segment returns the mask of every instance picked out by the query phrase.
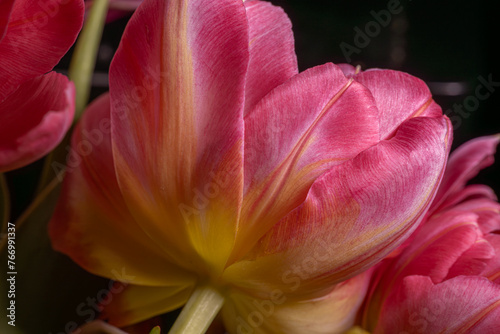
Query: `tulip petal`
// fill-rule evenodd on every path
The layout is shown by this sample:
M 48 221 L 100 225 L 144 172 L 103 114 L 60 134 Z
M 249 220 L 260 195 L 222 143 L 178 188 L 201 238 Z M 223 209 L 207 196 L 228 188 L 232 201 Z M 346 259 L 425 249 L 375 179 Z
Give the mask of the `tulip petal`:
M 385 139 L 393 135 L 399 125 L 409 118 L 421 116 L 434 117 L 438 117 L 442 115 L 441 109 L 433 100 L 429 89 L 423 81 L 406 73 L 392 70 L 382 70 L 374 69 L 361 72 L 354 76 L 355 80 L 367 87 L 373 95 L 380 113 L 380 139 Z
M 23 0 L 15 0 L 12 9 L 5 36 L 0 41 L 0 85 L 0 102 L 21 83 L 29 79 L 51 71 L 74 42 L 83 23 L 84 7 L 83 1 L 79 0 L 70 1 L 50 0 L 39 1 Z M 2 11 L 3 18 L 0 18 L 0 37 L 2 28 L 1 21 L 6 19 Z M 1 9 L 10 2 L 2 1 Z
M 353 159 L 333 168 L 314 182 L 303 204 L 289 214 L 268 232 L 245 258 L 226 269 L 227 280 L 240 283 L 242 288 L 257 295 L 267 294 L 274 288 L 284 289 L 298 295 L 321 295 L 323 287 L 343 280 L 371 266 L 397 247 L 416 227 L 431 201 L 443 172 L 450 141 L 451 124 L 446 117 L 438 118 L 413 118 L 404 123 L 393 138 L 366 150 Z
M 287 301 L 287 296 L 282 290 L 275 290 L 270 299 L 257 299 L 247 295 L 236 292 L 230 295 L 227 302 L 223 308 L 222 312 L 226 328 L 231 333 L 253 333 L 257 334 L 274 333 L 300 334 L 304 333 L 313 334 L 328 334 L 343 333 L 348 329 L 352 327 L 356 319 L 357 313 L 365 297 L 369 284 L 371 273 L 366 272 L 335 286 L 327 295 L 315 300 L 307 300 L 296 302 Z
M 375 98 L 376 104 L 379 110 L 380 124 L 380 139 L 386 139 L 392 136 L 400 124 L 409 118 L 421 116 L 432 117 L 440 117 L 442 114 L 442 110 L 432 99 L 431 93 L 428 87 L 422 80 L 403 72 L 391 70 L 371 69 L 365 71 L 361 71 L 349 64 L 340 64 L 341 69 L 347 77 L 351 77 L 368 88 Z
M 377 111 L 371 94 L 360 84 L 347 79 L 338 67 L 332 64 L 325 64 L 305 71 L 275 89 L 262 100 L 251 113 L 245 117 L 245 196 L 241 217 L 246 222 L 239 227 L 236 245 L 232 258 L 234 260 L 246 253 L 257 241 L 260 237 L 291 210 L 300 204 L 304 199 L 310 186 L 317 177 L 333 166 L 352 158 L 364 149 L 376 143 L 378 139 L 378 130 Z
M 244 2 L 249 24 L 249 28 L 250 58 L 248 68 L 246 81 L 245 106 L 245 115 L 268 93 L 273 89 L 298 73 L 297 61 L 294 46 L 294 40 L 291 23 L 288 17 L 280 7 L 274 6 L 267 2 L 263 1 L 250 0 Z
M 42 157 L 53 149 L 63 138 L 70 126 L 73 119 L 74 109 L 74 86 L 65 76 L 53 72 L 37 77 L 22 84 L 4 100 L 0 102 L 0 172 L 16 169 L 28 164 Z
M 434 212 L 440 210 L 449 205 L 446 200 L 450 196 L 461 190 L 470 179 L 477 175 L 479 171 L 491 165 L 494 161 L 494 156 L 497 146 L 500 141 L 500 134 L 493 136 L 489 136 L 476 138 L 465 143 L 455 150 L 450 156 L 447 169 L 440 188 L 430 211 Z
M 477 198 L 488 199 L 492 201 L 497 201 L 497 197 L 494 191 L 489 186 L 478 184 L 474 185 L 468 185 L 463 189 L 457 192 L 450 194 L 446 196 L 446 203 L 441 206 L 444 210 L 447 208 L 452 207 L 460 203 L 472 198 Z M 440 198 L 436 197 L 436 200 L 440 201 Z M 439 212 L 438 210 L 433 212 Z
M 500 284 L 500 234 L 497 229 L 496 233 L 488 235 L 485 238 L 487 242 L 494 247 L 495 256 L 489 261 L 487 266 L 481 275 L 498 284 Z
M 62 189 L 61 197 L 64 201 L 59 201 L 49 227 L 53 247 L 57 250 L 65 253 L 81 266 L 91 273 L 113 279 L 123 281 L 122 276 L 128 281 L 145 285 L 159 286 L 176 284 L 183 285 L 188 284 L 194 280 L 194 276 L 172 264 L 151 239 L 139 226 L 132 217 L 120 193 L 114 171 L 114 164 L 112 159 L 110 134 L 109 95 L 106 94 L 90 105 L 76 129 L 72 138 L 73 153 L 68 157 L 68 167 Z
M 383 312 L 374 333 L 446 333 L 450 334 L 477 333 L 493 333 L 497 331 L 500 324 L 500 286 L 482 277 L 472 277 L 460 276 L 436 285 L 427 277 L 419 276 L 410 276 L 405 278 L 399 289 L 384 303 Z
M 129 326 L 176 309 L 180 307 L 186 303 L 193 290 L 193 286 L 179 287 L 151 287 L 135 285 L 128 285 L 123 290 L 115 294 L 111 291 L 106 301 L 101 302 L 102 312 L 99 317 L 106 320 L 111 324 L 118 327 Z
M 0 0 L 0 44 L 1 42 L 7 29 L 7 25 L 9 21 L 10 15 L 14 4 L 14 0 Z
M 145 0 L 131 18 L 111 66 L 110 81 L 113 152 L 119 186 L 129 207 L 144 231 L 154 239 L 164 252 L 178 257 L 178 263 L 188 263 L 204 272 L 221 270 L 233 246 L 242 194 L 243 180 L 243 116 L 245 77 L 248 61 L 248 24 L 243 2 L 231 0 L 211 1 L 155 1 Z

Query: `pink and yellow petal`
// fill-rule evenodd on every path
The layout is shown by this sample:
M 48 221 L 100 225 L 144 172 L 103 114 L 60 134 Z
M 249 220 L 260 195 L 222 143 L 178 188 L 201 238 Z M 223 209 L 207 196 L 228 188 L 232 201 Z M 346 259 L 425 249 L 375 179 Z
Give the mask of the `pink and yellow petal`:
M 178 261 L 190 261 L 203 271 L 222 267 L 233 245 L 242 195 L 243 179 L 243 116 L 245 77 L 248 61 L 248 25 L 243 2 L 227 0 L 219 1 L 152 1 L 146 0 L 137 10 L 128 25 L 112 64 L 110 75 L 112 133 L 113 152 L 119 186 L 132 213 L 145 231 L 168 253 L 182 254 L 186 257 Z
M 28 81 L 21 85 L 3 100 L 0 99 L 0 172 L 6 171 L 22 167 L 41 158 L 52 150 L 63 138 L 72 123 L 74 112 L 74 86 L 67 78 L 62 75 L 52 72 Z
M 62 189 L 61 198 L 49 226 L 49 230 L 53 247 L 69 256 L 82 267 L 95 274 L 117 280 L 124 275 L 132 282 L 152 286 L 177 283 L 187 284 L 194 280 L 194 276 L 176 265 L 174 261 L 165 254 L 161 250 L 141 228 L 131 215 L 121 195 L 115 175 L 111 151 L 109 108 L 109 95 L 106 94 L 94 102 L 87 110 L 72 137 L 72 152 L 68 160 L 68 167 Z
M 308 189 L 317 177 L 332 167 L 350 159 L 366 148 L 376 143 L 378 139 L 378 128 L 377 111 L 370 93 L 361 85 L 346 78 L 338 67 L 332 64 L 326 64 L 301 73 L 275 89 L 264 98 L 245 119 L 245 194 L 241 216 L 245 223 L 240 226 L 236 246 L 232 257 L 233 261 L 250 249 L 260 237 L 290 211 L 296 207 L 305 199 Z
M 290 213 L 269 231 L 246 257 L 226 269 L 225 278 L 256 296 L 265 296 L 273 289 L 286 287 L 289 283 L 300 282 L 300 289 L 295 289 L 294 293 L 298 298 L 323 295 L 325 287 L 351 277 L 376 263 L 393 250 L 415 229 L 433 198 L 443 173 L 449 146 L 451 126 L 447 118 L 413 118 L 404 123 L 393 138 L 366 150 L 353 159 L 334 167 L 313 184 L 304 203 Z
M 29 79 L 51 71 L 74 42 L 82 26 L 84 11 L 83 0 L 60 1 L 56 0 L 35 1 L 27 0 L 15 0 L 8 21 L 6 33 L 0 41 L 0 66 L 2 70 L 0 74 L 0 102 L 20 84 Z M 3 11 L 0 21 L 0 37 L 2 21 L 7 20 Z M 2 0 L 1 9 L 9 5 L 9 1 Z
M 227 303 L 222 310 L 223 317 L 227 330 L 231 333 L 283 333 L 292 334 L 296 333 L 327 334 L 343 333 L 348 329 L 352 327 L 355 322 L 358 311 L 363 301 L 369 285 L 371 272 L 367 272 L 334 286 L 328 294 L 317 299 L 312 300 L 290 301 L 285 290 L 275 290 L 269 299 L 259 299 L 236 292 L 230 295 Z
M 245 98 L 245 114 L 249 113 L 262 98 L 273 89 L 298 73 L 297 61 L 294 48 L 294 40 L 291 23 L 288 17 L 280 7 L 273 6 L 271 3 L 265 1 L 252 0 L 244 2 L 249 26 L 249 50 L 250 56 L 246 79 Z
M 120 291 L 115 293 L 111 290 L 107 299 L 102 300 L 100 306 L 102 310 L 100 318 L 106 320 L 111 324 L 118 327 L 123 327 L 133 325 L 159 315 L 163 314 L 181 307 L 186 303 L 193 290 L 193 286 L 188 284 L 177 286 L 154 287 L 135 285 L 120 286 L 119 283 L 115 289 Z

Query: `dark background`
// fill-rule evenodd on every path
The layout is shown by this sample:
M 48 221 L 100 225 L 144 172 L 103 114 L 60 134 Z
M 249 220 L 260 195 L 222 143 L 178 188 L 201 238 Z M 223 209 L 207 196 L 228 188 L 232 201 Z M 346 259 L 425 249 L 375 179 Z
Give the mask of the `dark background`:
M 351 59 L 347 60 L 339 46 L 343 43 L 355 47 L 356 27 L 363 31 L 371 21 L 375 21 L 372 12 L 387 10 L 389 1 L 373 0 L 369 1 L 335 0 L 326 1 L 286 0 L 272 0 L 271 2 L 284 8 L 293 24 L 300 71 L 327 62 L 341 63 L 348 62 L 366 69 L 373 67 L 397 69 L 420 77 L 429 84 L 436 100 L 445 111 L 451 111 L 451 116 L 457 116 L 452 110 L 454 104 L 462 105 L 468 96 L 474 96 L 476 87 L 481 84 L 477 77 L 487 78 L 491 75 L 494 82 L 500 82 L 497 52 L 498 36 L 495 28 L 497 23 L 492 1 L 427 1 L 411 0 L 401 1 L 402 13 L 392 15 L 386 27 L 380 27 L 380 32 L 371 36 L 367 45 L 351 55 Z M 480 102 L 478 108 L 469 114 L 467 118 L 462 117 L 455 130 L 453 148 L 475 137 L 499 133 L 500 86 L 497 91 L 493 92 L 488 99 Z M 6 173 L 12 195 L 12 222 L 31 201 L 42 164 L 40 161 L 22 169 Z M 107 90 L 106 72 L 128 19 L 127 15 L 121 19 L 107 24 L 100 49 L 92 95 L 92 99 Z M 488 184 L 500 194 L 500 163 L 481 172 L 474 182 Z M 71 52 L 61 62 L 57 70 L 63 72 L 68 68 Z M 442 87 L 448 87 L 450 83 L 456 83 L 456 92 L 448 92 Z

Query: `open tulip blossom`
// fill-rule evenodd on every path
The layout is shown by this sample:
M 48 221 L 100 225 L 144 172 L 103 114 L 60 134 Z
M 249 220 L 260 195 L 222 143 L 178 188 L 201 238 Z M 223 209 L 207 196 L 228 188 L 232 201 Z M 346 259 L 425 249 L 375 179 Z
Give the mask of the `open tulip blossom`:
M 451 142 L 451 125 L 422 81 L 407 74 L 388 70 L 360 71 L 350 67 L 327 64 L 298 73 L 291 24 L 281 9 L 261 1 L 219 0 L 173 1 L 144 0 L 129 22 L 110 68 L 110 92 L 90 105 L 71 139 L 75 149 L 103 135 L 102 142 L 82 157 L 82 163 L 68 171 L 50 230 L 53 245 L 92 273 L 109 278 L 124 267 L 130 279 L 125 290 L 104 306 L 102 317 L 117 326 L 130 325 L 188 304 L 172 332 L 199 328 L 203 331 L 220 309 L 228 332 L 300 333 L 313 332 L 343 332 L 351 327 L 366 290 L 370 274 L 367 270 L 395 249 L 416 229 L 432 201 L 443 174 Z M 108 131 L 99 131 L 106 122 Z
M 290 20 L 281 8 L 261 0 L 109 0 L 94 0 L 73 59 L 85 59 L 85 65 L 72 63 L 73 68 L 90 67 L 83 54 L 97 44 L 108 9 L 133 11 L 109 69 L 109 91 L 94 100 L 79 118 L 85 102 L 79 107 L 69 149 L 74 159 L 68 159 L 59 198 L 55 181 L 40 195 L 22 219 L 29 220 L 41 205 L 53 206 L 46 218 L 51 246 L 94 275 L 119 281 L 119 290 L 110 285 L 96 307 L 100 319 L 90 318 L 75 333 L 144 333 L 159 334 L 162 329 L 153 325 L 155 318 L 176 309 L 183 308 L 169 333 L 293 334 L 378 333 L 494 333 L 500 326 L 500 207 L 492 190 L 482 185 L 466 186 L 466 182 L 492 161 L 500 136 L 482 137 L 461 147 L 448 159 L 452 141 L 452 126 L 422 80 L 403 72 L 328 63 L 299 72 Z M 38 17 L 35 0 L 0 0 L 0 172 L 20 168 L 54 149 L 71 126 L 75 105 L 75 88 L 65 76 L 50 72 L 74 41 L 84 17 L 84 0 L 47 0 L 52 16 L 36 32 L 25 28 Z M 75 80 L 78 107 L 81 100 L 80 82 L 90 82 L 91 71 L 80 71 L 83 81 Z M 0 200 L 5 194 L 3 176 L 0 180 Z

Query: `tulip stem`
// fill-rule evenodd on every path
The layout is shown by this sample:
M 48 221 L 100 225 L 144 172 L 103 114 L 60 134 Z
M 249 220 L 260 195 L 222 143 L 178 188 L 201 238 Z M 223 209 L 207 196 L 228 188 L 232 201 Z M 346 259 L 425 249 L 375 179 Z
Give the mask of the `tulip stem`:
M 74 122 L 77 122 L 86 106 L 89 98 L 92 78 L 97 56 L 97 52 L 99 47 L 105 23 L 109 0 L 94 0 L 88 15 L 84 26 L 77 41 L 70 65 L 68 76 L 74 82 L 76 91 L 75 112 Z
M 178 318 L 169 332 L 169 334 L 200 334 L 205 333 L 223 305 L 224 301 L 223 295 L 217 290 L 210 286 L 200 286 L 195 289 L 187 303 L 182 310 Z

